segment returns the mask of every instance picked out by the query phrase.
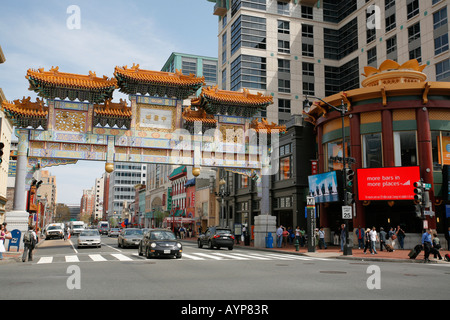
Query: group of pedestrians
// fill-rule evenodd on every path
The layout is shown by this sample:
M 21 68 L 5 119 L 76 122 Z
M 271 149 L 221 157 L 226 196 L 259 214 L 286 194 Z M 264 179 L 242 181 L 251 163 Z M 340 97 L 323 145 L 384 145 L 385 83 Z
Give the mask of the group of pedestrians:
M 377 232 L 376 227 L 369 228 L 365 229 L 360 226 L 355 230 L 355 235 L 358 241 L 358 249 L 364 249 L 365 255 L 368 249 L 371 254 L 377 254 L 377 244 L 379 244 L 379 250 L 383 252 L 383 248 L 389 251 L 395 251 L 398 242 L 400 249 L 404 249 L 404 241 L 406 234 L 404 230 L 399 225 L 395 228 L 392 226 L 388 232 L 385 231 L 383 227 L 380 227 L 380 232 Z
M 300 246 L 304 248 L 306 241 L 306 233 L 304 229 L 298 226 L 294 229 L 290 227 L 287 228 L 281 225 L 277 228 L 276 234 L 277 238 L 276 241 L 278 249 L 279 248 L 283 247 L 287 247 L 288 244 L 292 245 L 297 240 Z

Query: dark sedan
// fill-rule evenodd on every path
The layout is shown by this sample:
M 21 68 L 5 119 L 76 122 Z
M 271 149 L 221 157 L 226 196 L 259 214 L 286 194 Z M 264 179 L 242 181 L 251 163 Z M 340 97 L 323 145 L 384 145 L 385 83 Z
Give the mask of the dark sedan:
M 198 242 L 198 247 L 201 248 L 205 245 L 207 245 L 209 249 L 213 249 L 215 246 L 219 249 L 222 247 L 226 247 L 230 250 L 232 250 L 234 245 L 234 236 L 230 229 L 226 228 L 214 227 L 209 227 L 204 234 L 199 235 Z
M 178 258 L 182 258 L 182 244 L 177 240 L 175 235 L 172 231 L 165 229 L 150 229 L 144 236 L 140 242 L 138 252 L 140 256 L 144 255 L 148 258 L 156 257 L 171 256 Z

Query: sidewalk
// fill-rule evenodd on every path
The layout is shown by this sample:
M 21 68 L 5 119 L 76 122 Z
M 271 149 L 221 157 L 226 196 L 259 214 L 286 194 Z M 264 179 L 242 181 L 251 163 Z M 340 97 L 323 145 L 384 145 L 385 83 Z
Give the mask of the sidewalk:
M 239 245 L 235 243 L 235 248 L 243 248 L 251 250 L 260 250 L 272 252 L 294 254 L 320 258 L 357 260 L 360 261 L 372 261 L 397 262 L 420 263 L 424 263 L 424 251 L 421 252 L 416 259 L 410 259 L 408 255 L 411 249 L 397 250 L 393 252 L 379 251 L 377 247 L 377 254 L 372 254 L 367 250 L 365 255 L 363 249 L 353 248 L 351 257 L 350 255 L 344 256 L 340 249 L 340 247 L 331 245 L 327 246 L 327 249 L 320 249 L 316 248 L 315 252 L 308 252 L 308 247 L 300 247 L 298 252 L 293 244 L 289 244 L 285 247 L 279 248 L 255 248 L 252 240 L 250 246 L 245 246 L 243 242 L 240 241 Z M 439 263 L 450 264 L 450 262 L 446 262 L 444 259 L 445 254 L 450 253 L 450 251 L 444 250 L 439 250 L 443 260 L 434 259 L 434 257 L 431 253 L 430 258 L 430 263 Z M 183 241 L 196 242 L 198 238 L 189 238 L 181 240 Z

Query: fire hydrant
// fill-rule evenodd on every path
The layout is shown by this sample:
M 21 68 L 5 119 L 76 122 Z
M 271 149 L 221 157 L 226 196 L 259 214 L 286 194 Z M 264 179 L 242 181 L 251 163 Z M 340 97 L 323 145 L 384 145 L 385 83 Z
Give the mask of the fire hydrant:
M 296 238 L 294 242 L 294 244 L 296 251 L 299 251 L 299 242 L 297 238 Z

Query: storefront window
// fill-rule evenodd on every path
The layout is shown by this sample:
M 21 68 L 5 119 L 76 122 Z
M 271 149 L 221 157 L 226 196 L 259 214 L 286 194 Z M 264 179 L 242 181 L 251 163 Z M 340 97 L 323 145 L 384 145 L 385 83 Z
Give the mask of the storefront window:
M 381 133 L 377 133 L 375 134 L 371 134 L 363 135 L 363 159 L 364 163 L 363 164 L 364 168 L 377 168 L 383 166 L 382 149 L 382 142 Z
M 397 132 L 394 132 L 394 144 L 395 162 L 395 166 L 414 166 L 418 165 L 417 149 L 416 132 L 414 131 L 401 131 Z
M 432 140 L 432 144 L 433 166 L 434 170 L 438 171 L 442 169 L 442 165 L 450 165 L 450 132 L 446 131 L 431 131 Z
M 280 165 L 279 176 L 279 180 L 286 180 L 291 178 L 291 157 L 289 156 L 280 159 Z

